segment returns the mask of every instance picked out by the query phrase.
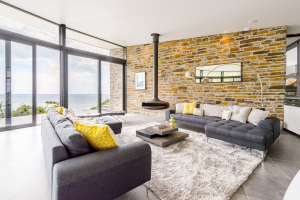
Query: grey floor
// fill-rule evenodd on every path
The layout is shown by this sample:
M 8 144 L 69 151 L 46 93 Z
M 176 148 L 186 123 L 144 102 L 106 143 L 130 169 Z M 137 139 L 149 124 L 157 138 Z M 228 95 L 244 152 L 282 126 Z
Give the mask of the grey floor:
M 49 192 L 47 186 L 42 146 L 40 134 L 40 126 L 8 131 L 0 132 L 0 200 L 10 199 L 33 200 L 45 200 L 50 199 Z M 279 143 L 274 143 L 270 149 L 267 155 L 266 161 L 258 166 L 254 172 L 235 194 L 232 196 L 232 200 L 271 200 L 282 199 L 288 186 L 293 178 L 300 169 L 300 138 L 282 130 Z M 159 199 L 150 190 L 147 197 L 146 193 L 147 189 L 142 185 L 116 199 L 118 200 L 137 200 L 150 199 L 154 200 Z M 163 118 L 147 116 L 129 114 L 124 118 L 127 120 L 123 126 L 130 126 L 143 123 L 154 122 L 165 123 Z M 181 125 L 181 128 L 197 131 L 202 130 L 190 127 Z

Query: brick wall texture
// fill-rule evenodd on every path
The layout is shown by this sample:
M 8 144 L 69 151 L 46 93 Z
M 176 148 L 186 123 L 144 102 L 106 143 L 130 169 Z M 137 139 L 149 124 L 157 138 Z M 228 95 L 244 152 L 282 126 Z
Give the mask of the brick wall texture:
M 286 65 L 286 26 L 276 27 L 247 31 L 215 35 L 163 42 L 159 43 L 159 82 L 158 86 L 160 99 L 169 102 L 171 108 L 175 108 L 175 103 L 192 102 L 198 102 L 211 104 L 228 105 L 235 105 L 257 107 L 261 107 L 260 85 L 257 80 L 256 75 L 246 64 L 242 63 L 242 82 L 228 83 L 212 83 L 196 84 L 194 79 L 184 77 L 186 71 L 191 71 L 195 72 L 195 67 L 215 64 L 236 62 L 236 60 L 217 56 L 224 54 L 231 54 L 246 61 L 254 67 L 260 76 L 263 83 L 264 107 L 270 112 L 270 116 L 279 117 L 282 121 L 284 116 L 283 105 Z M 160 111 L 155 111 L 142 109 L 141 104 L 143 101 L 152 99 L 153 83 L 153 44 L 143 44 L 141 45 L 131 46 L 127 47 L 127 113 L 133 113 L 160 116 L 164 116 L 164 110 Z M 135 72 L 146 72 L 146 90 L 135 90 Z
M 122 72 L 123 66 L 120 64 L 118 64 L 110 63 L 110 110 L 116 110 L 120 111 L 123 110 L 123 96 L 122 98 L 123 91 Z M 119 58 L 123 58 L 123 48 L 116 48 L 118 49 L 114 49 L 110 50 L 110 56 Z

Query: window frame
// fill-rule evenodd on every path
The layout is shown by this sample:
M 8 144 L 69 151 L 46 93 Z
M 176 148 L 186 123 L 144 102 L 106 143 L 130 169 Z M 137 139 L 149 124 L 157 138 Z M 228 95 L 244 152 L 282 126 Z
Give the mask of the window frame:
M 77 56 L 94 59 L 98 60 L 99 65 L 98 66 L 98 110 L 101 114 L 101 61 L 103 61 L 111 63 L 120 64 L 123 66 L 122 71 L 122 78 L 123 86 L 122 90 L 123 104 L 123 110 L 127 112 L 127 93 L 126 74 L 127 70 L 126 65 L 126 47 L 120 45 L 114 44 L 123 48 L 123 59 L 104 55 L 90 52 L 69 47 L 66 47 L 66 26 L 63 24 L 58 26 L 59 30 L 59 44 L 56 44 L 24 35 L 2 29 L 0 29 L 0 39 L 5 41 L 6 47 L 6 52 L 11 52 L 11 42 L 15 42 L 23 44 L 32 46 L 32 76 L 32 100 L 33 98 L 32 107 L 32 123 L 28 124 L 12 126 L 1 127 L 0 131 L 11 130 L 21 128 L 29 127 L 37 125 L 36 118 L 36 86 L 37 82 L 36 79 L 37 51 L 36 53 L 37 46 L 48 48 L 60 51 L 60 105 L 68 108 L 68 55 L 72 55 Z M 11 62 L 10 58 L 11 54 L 5 54 L 6 62 Z M 104 40 L 102 41 L 109 42 Z M 85 34 L 89 36 L 91 35 Z

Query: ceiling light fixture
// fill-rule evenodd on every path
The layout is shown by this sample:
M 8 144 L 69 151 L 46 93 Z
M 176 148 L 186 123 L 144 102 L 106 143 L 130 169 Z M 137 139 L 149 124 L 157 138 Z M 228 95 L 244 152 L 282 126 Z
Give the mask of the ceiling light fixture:
M 243 29 L 245 31 L 250 31 L 252 29 L 248 27 Z
M 257 22 L 257 20 L 252 20 L 248 21 L 248 24 L 253 24 Z
M 227 33 L 227 31 L 223 31 L 226 33 Z

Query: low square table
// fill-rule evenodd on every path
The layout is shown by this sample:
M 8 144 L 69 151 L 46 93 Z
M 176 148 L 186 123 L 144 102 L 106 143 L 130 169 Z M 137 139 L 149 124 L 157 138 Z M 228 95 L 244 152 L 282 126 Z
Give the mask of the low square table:
M 189 135 L 189 134 L 178 131 L 178 128 L 171 128 L 169 125 L 168 127 L 163 129 L 158 130 L 151 128 L 153 127 L 148 127 L 144 129 L 137 130 L 136 132 L 136 136 L 146 141 L 159 146 L 164 147 L 182 140 L 190 136 Z

